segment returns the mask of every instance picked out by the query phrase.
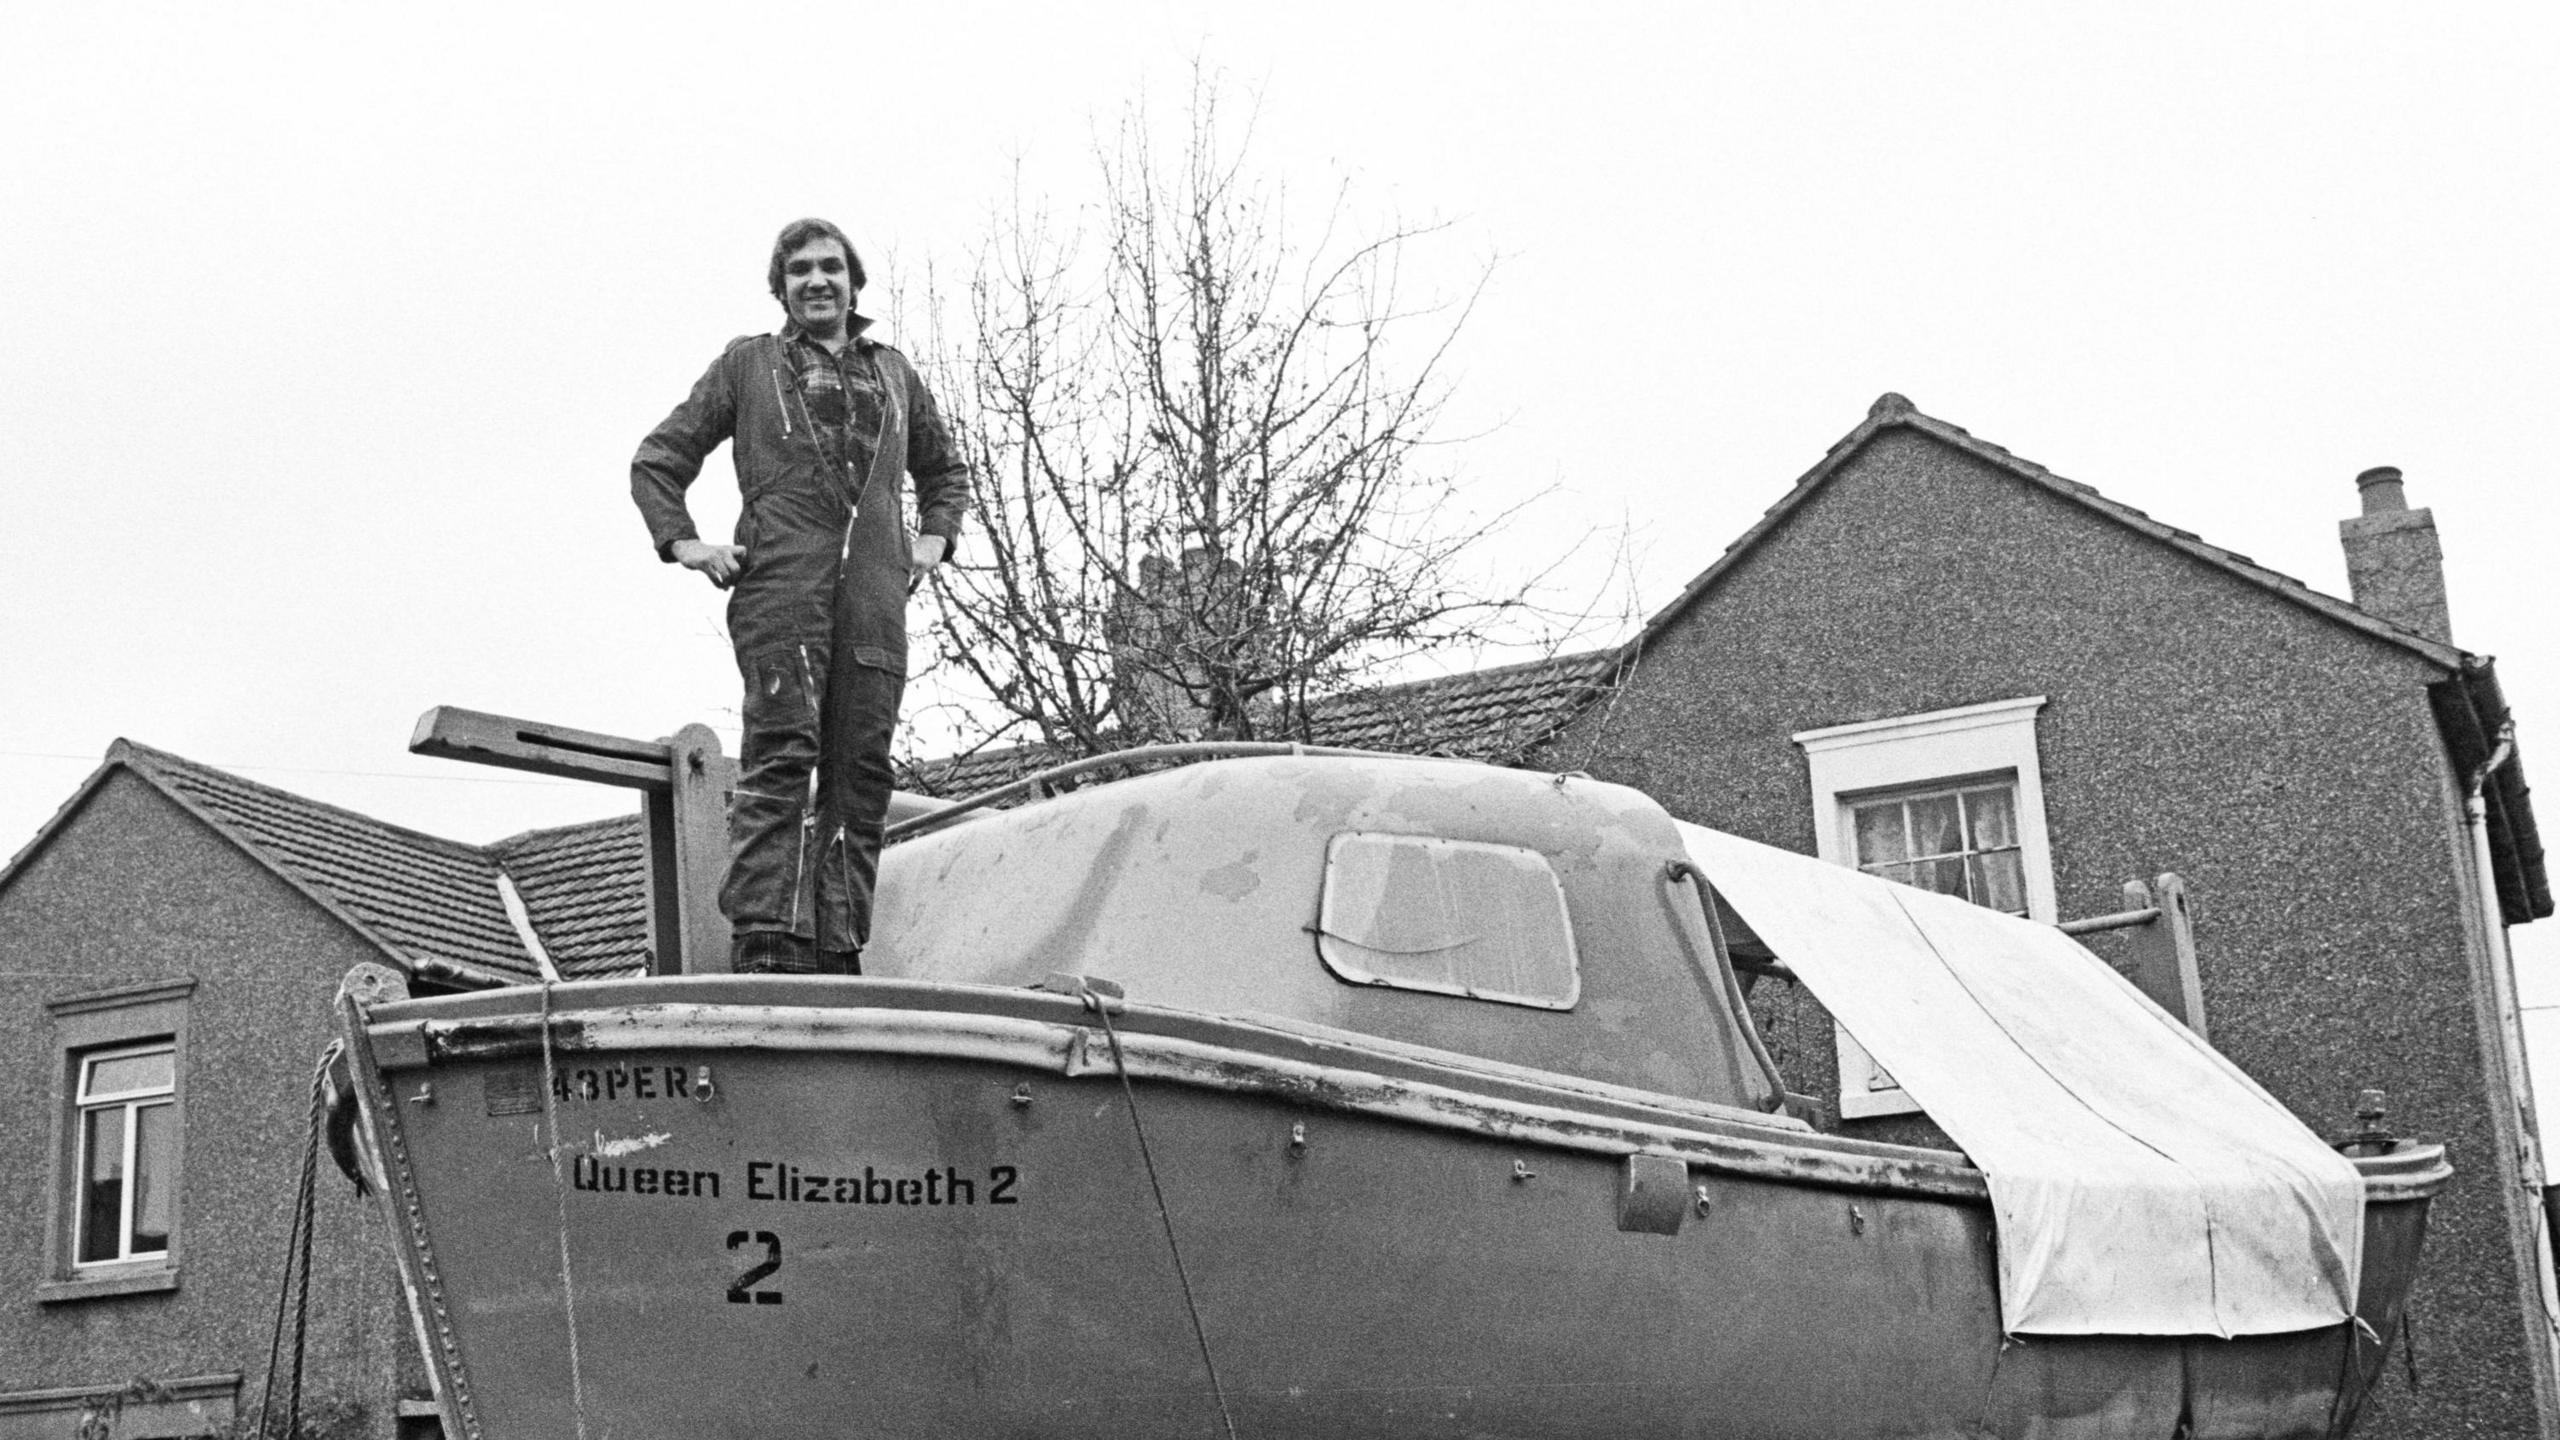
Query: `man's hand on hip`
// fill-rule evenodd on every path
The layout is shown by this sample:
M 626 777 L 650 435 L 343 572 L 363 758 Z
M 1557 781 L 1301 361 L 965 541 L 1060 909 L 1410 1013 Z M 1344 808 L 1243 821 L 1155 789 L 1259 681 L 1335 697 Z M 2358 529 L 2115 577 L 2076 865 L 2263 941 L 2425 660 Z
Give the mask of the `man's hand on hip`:
M 667 553 L 686 568 L 704 573 L 715 585 L 725 589 L 733 583 L 744 567 L 746 556 L 744 548 L 736 545 L 714 545 L 695 539 L 673 541 Z
M 938 534 L 924 533 L 914 537 L 911 546 L 911 566 L 908 590 L 911 595 L 926 581 L 945 559 L 950 547 L 947 538 Z

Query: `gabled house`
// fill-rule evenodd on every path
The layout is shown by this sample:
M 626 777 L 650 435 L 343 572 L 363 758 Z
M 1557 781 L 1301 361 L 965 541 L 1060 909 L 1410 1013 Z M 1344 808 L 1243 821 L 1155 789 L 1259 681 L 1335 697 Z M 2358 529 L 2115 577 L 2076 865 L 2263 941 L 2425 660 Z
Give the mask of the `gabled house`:
M 640 963 L 646 927 L 638 824 L 620 820 L 533 833 L 483 848 L 417 834 L 122 740 L 0 876 L 0 1153 L 12 1161 L 0 1171 L 0 1440 L 65 1440 L 106 1415 L 118 1440 L 207 1433 L 256 1411 L 268 1384 L 268 1358 L 309 1131 L 314 1064 L 335 1031 L 331 1003 L 339 976 L 360 961 L 395 966 L 420 990 L 542 979 L 529 932 L 560 976 L 627 971 Z M 425 1385 L 377 1204 L 357 1198 L 324 1158 L 318 1168 L 307 1301 L 287 1308 L 303 1325 L 304 1428 L 315 1435 L 405 1434 L 400 1401 Z M 416 1405 L 406 1430 L 433 1424 Z
M 2494 665 L 2452 644 L 2431 517 L 2407 508 L 2396 470 L 2361 477 L 2365 512 L 2342 527 L 2358 604 L 2323 595 L 1888 397 L 1615 656 L 1614 676 L 1531 759 L 1646 789 L 1681 817 L 2052 922 L 2124 910 L 2124 883 L 2174 872 L 2190 896 L 2196 954 L 2176 1011 L 2322 1134 L 2355 1129 L 2360 1091 L 2384 1091 L 2388 1129 L 2446 1141 L 2460 1176 L 2436 1205 L 2411 1328 L 2414 1362 L 2376 1394 L 2368 1434 L 2560 1435 L 2550 1248 L 2542 1231 L 2542 1178 L 2504 930 L 2553 911 L 2541 848 Z M 1936 1129 L 1802 990 L 1762 982 L 1754 1007 L 1793 1084 L 1835 1103 L 1845 1132 L 1935 1142 Z

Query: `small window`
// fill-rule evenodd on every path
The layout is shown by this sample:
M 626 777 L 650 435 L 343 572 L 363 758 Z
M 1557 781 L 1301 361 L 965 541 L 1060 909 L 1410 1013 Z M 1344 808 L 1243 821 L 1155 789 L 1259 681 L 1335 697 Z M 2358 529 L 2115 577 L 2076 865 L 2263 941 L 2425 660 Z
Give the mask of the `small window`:
M 1818 853 L 1822 859 L 2051 924 L 2057 912 L 2035 727 L 2045 696 L 2024 696 L 1933 712 L 1860 721 L 1792 735 L 1806 754 Z M 1917 1112 L 1919 1108 L 1845 1031 L 1835 1027 L 1840 1114 L 1849 1119 Z
M 1543 855 L 1521 847 L 1418 836 L 1351 832 L 1338 835 L 1330 842 L 1318 924 L 1318 951 L 1325 965 L 1343 980 L 1553 1009 L 1570 1009 L 1579 998 L 1578 962 L 1561 884 Z
M 77 1096 L 76 1265 L 85 1266 L 164 1257 L 169 1249 L 178 1152 L 175 1099 L 175 1050 L 165 1042 L 82 1056 Z
M 183 978 L 46 1001 L 51 1024 L 53 1134 L 43 1277 L 35 1288 L 38 1302 L 51 1304 L 176 1289 L 185 1244 L 182 1163 L 189 1003 L 194 981 Z
M 2028 913 L 2014 781 L 1938 789 L 1857 802 L 1852 807 L 1857 866 L 1863 871 L 2017 916 Z

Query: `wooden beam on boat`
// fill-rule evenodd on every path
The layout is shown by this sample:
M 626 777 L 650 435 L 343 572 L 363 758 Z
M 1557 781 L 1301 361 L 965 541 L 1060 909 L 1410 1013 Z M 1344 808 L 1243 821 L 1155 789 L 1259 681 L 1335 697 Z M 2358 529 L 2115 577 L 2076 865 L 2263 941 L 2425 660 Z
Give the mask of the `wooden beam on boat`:
M 649 791 L 670 787 L 670 744 L 666 741 L 640 741 L 450 706 L 427 709 L 416 724 L 409 747 L 412 753 Z
M 2074 937 L 2097 932 L 2150 924 L 2161 916 L 2160 908 L 2147 904 L 2121 912 L 2060 923 L 2055 927 L 2063 933 Z M 2138 891 L 2147 898 L 2147 891 L 2141 889 L 2141 881 L 2128 882 L 2126 898 L 2131 899 Z
M 737 763 L 722 754 L 715 732 L 700 724 L 688 724 L 667 740 L 638 740 L 450 706 L 437 706 L 420 716 L 408 748 L 413 753 L 641 790 L 649 923 L 650 969 L 653 974 L 724 972 L 728 969 L 729 930 L 716 902 L 727 864 L 726 801 L 737 777 Z

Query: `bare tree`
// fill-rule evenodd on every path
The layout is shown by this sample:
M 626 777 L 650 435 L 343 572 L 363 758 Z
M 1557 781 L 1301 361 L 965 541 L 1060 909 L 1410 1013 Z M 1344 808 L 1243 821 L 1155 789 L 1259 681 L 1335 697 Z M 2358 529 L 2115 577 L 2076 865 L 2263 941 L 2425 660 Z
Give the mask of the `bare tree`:
M 928 344 L 938 385 L 981 481 L 969 563 L 943 570 L 932 613 L 936 658 L 984 693 L 977 739 L 1034 739 L 1077 755 L 1177 737 L 1304 738 L 1311 698 L 1358 682 L 1418 652 L 1481 642 L 1528 613 L 1533 577 L 1495 589 L 1475 579 L 1470 553 L 1505 516 L 1469 521 L 1451 476 L 1424 463 L 1444 397 L 1442 365 L 1476 295 L 1407 310 L 1399 291 L 1407 248 L 1437 228 L 1396 225 L 1354 240 L 1346 193 L 1338 192 L 1303 242 L 1289 227 L 1282 190 L 1247 170 L 1244 144 L 1224 144 L 1217 82 L 1197 75 L 1179 155 L 1158 156 L 1143 108 L 1133 108 L 1097 154 L 1101 196 L 1087 226 L 1059 229 L 1045 208 L 1021 202 L 994 224 L 960 295 L 933 295 L 930 308 L 956 324 Z

